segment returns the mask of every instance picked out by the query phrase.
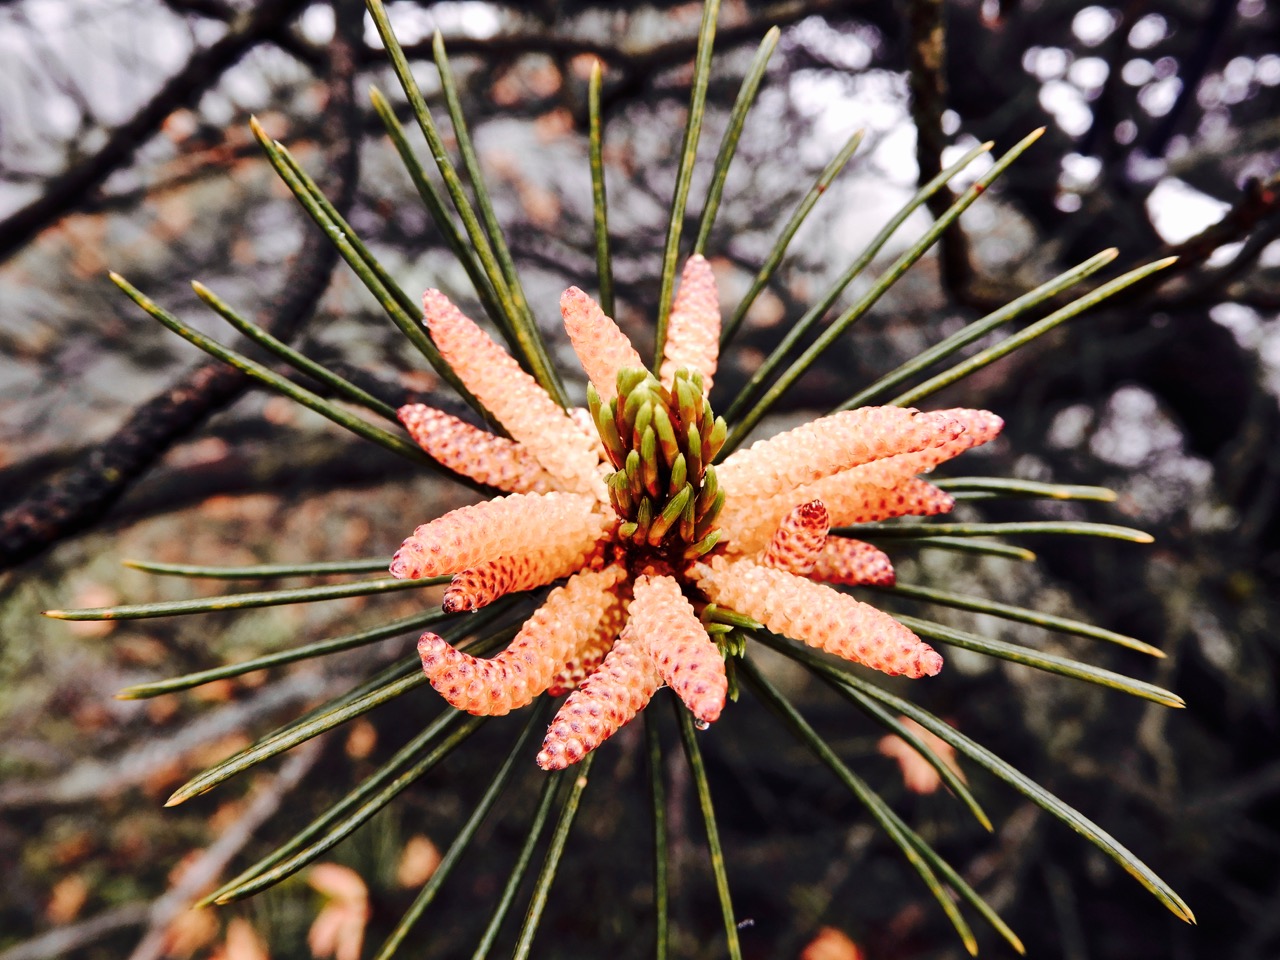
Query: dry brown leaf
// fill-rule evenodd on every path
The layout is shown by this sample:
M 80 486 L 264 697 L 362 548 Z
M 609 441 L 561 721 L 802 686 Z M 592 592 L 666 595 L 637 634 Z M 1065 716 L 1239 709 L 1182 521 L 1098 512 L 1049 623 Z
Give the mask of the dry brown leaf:
M 180 912 L 167 927 L 165 933 L 165 956 L 171 958 L 185 958 L 194 955 L 197 951 L 213 942 L 219 931 L 219 924 L 217 914 L 209 910 L 193 910 Z
M 312 869 L 308 877 L 309 884 L 328 899 L 314 920 L 308 934 L 308 944 L 315 958 L 332 957 L 336 960 L 360 960 L 364 931 L 370 915 L 367 888 L 360 876 L 353 869 L 332 863 L 321 863 Z
M 919 794 L 931 794 L 938 789 L 942 781 L 936 769 L 918 752 L 904 740 L 895 734 L 884 736 L 879 742 L 878 747 L 880 754 L 897 760 L 900 766 L 905 785 L 909 791 Z M 954 771 L 962 782 L 967 782 L 963 773 L 956 762 L 954 749 L 948 744 L 910 718 L 900 717 L 902 723 L 925 742 L 947 767 Z
M 426 883 L 434 873 L 441 860 L 441 855 L 434 843 L 424 835 L 414 835 L 406 844 L 397 867 L 396 880 L 400 886 L 408 888 L 418 887 Z
M 376 746 L 378 737 L 376 727 L 366 719 L 362 718 L 350 725 L 345 747 L 346 755 L 353 759 L 365 759 L 370 755 Z
M 249 746 L 252 741 L 245 733 L 232 733 L 210 743 L 202 744 L 187 755 L 187 762 L 193 767 L 205 768 L 218 763 Z
M 172 720 L 179 711 L 178 699 L 170 696 L 153 699 L 146 704 L 146 711 L 150 723 L 156 726 L 162 726 Z
M 228 922 L 222 955 L 223 960 L 270 960 L 270 956 L 264 941 L 248 921 L 242 918 L 234 918 Z
M 192 698 L 209 703 L 225 703 L 236 695 L 236 682 L 229 677 L 224 677 L 219 680 L 212 680 L 197 687 L 191 691 Z
M 95 845 L 92 833 L 88 830 L 77 830 L 76 832 L 56 842 L 52 850 L 52 856 L 55 864 L 61 867 L 68 867 L 85 859 L 93 850 Z
M 88 885 L 80 874 L 72 874 L 58 881 L 52 889 L 45 911 L 47 919 L 54 924 L 65 924 L 71 922 L 78 916 L 88 897 L 89 891 Z
M 832 927 L 822 927 L 800 954 L 799 960 L 865 960 L 865 955 L 855 942 L 840 930 Z
M 119 602 L 119 596 L 114 590 L 102 583 L 90 582 L 79 586 L 73 596 L 72 608 L 87 608 L 111 606 Z M 118 621 L 67 621 L 66 630 L 79 637 L 89 639 L 105 636 L 118 627 Z

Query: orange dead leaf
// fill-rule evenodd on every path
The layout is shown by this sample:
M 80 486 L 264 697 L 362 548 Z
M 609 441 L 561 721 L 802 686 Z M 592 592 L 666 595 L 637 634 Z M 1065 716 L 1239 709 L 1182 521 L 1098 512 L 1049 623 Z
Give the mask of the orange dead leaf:
M 900 765 L 905 785 L 909 791 L 919 794 L 931 794 L 938 789 L 942 781 L 936 769 L 917 750 L 896 734 L 883 736 L 877 747 L 882 755 L 896 759 Z M 902 724 L 918 736 L 947 767 L 954 771 L 962 782 L 967 782 L 956 761 L 954 748 L 910 718 L 900 717 Z
M 360 876 L 352 869 L 334 863 L 320 863 L 311 870 L 308 879 L 310 885 L 326 897 L 327 901 L 314 920 L 308 934 L 308 944 L 314 957 L 332 957 L 336 960 L 360 960 L 364 934 L 370 913 L 367 888 Z
M 855 942 L 840 930 L 832 927 L 822 927 L 801 952 L 799 960 L 865 960 L 865 955 Z
M 366 719 L 361 718 L 352 725 L 347 737 L 345 748 L 346 755 L 353 759 L 365 759 L 371 754 L 377 743 L 378 737 L 376 727 Z
M 89 891 L 88 885 L 80 874 L 72 874 L 58 881 L 52 889 L 45 911 L 47 919 L 54 924 L 65 924 L 71 922 L 78 916 L 87 899 Z
M 418 887 L 426 883 L 434 873 L 441 860 L 440 852 L 433 842 L 425 836 L 420 834 L 411 837 L 406 844 L 397 867 L 396 880 L 400 886 L 408 888 Z
M 221 960 L 270 960 L 270 956 L 263 940 L 250 923 L 242 918 L 234 918 L 228 922 L 224 943 L 221 953 Z

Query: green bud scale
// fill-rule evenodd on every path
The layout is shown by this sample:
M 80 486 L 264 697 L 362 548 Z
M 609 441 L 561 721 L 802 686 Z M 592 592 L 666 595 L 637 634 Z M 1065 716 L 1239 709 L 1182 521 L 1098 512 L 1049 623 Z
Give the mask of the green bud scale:
M 617 397 L 605 403 L 593 387 L 588 390 L 588 405 L 610 462 L 616 470 L 606 479 L 610 502 L 621 519 L 620 538 L 676 561 L 705 555 L 720 539 L 713 526 L 724 497 L 710 462 L 723 445 L 728 432 L 723 419 L 715 417 L 703 390 L 703 380 L 699 373 L 680 368 L 675 374 L 668 390 L 647 370 L 626 368 L 616 374 Z

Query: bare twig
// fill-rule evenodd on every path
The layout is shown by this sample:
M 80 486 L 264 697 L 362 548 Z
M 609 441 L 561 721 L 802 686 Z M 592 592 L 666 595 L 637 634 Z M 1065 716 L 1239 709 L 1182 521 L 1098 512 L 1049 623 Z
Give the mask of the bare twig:
M 108 910 L 83 921 L 59 927 L 0 952 L 0 960 L 43 960 L 65 956 L 71 952 L 97 942 L 115 931 L 141 925 L 147 922 L 150 911 L 146 904 L 136 903 Z
M 943 130 L 942 117 L 946 107 L 947 92 L 945 76 L 946 54 L 946 37 L 943 0 L 911 0 L 908 17 L 910 37 L 908 53 L 912 117 L 917 133 L 916 152 L 919 184 L 924 185 L 942 171 L 942 155 L 947 139 Z M 954 297 L 962 299 L 971 282 L 974 271 L 970 260 L 968 240 L 958 221 L 941 238 L 940 250 L 943 282 Z M 934 217 L 941 217 L 954 202 L 953 193 L 946 187 L 929 198 L 927 205 Z
M 101 800 L 118 794 L 145 781 L 159 771 L 170 767 L 197 748 L 248 728 L 261 719 L 283 709 L 335 694 L 350 686 L 349 677 L 309 671 L 294 674 L 270 684 L 251 699 L 227 705 L 202 716 L 167 737 L 149 737 L 137 747 L 116 758 L 107 759 L 87 758 L 51 781 L 39 783 L 11 782 L 0 788 L 0 810 L 46 808 Z
M 151 905 L 148 915 L 148 929 L 131 954 L 129 960 L 159 960 L 166 952 L 167 928 L 191 903 L 214 883 L 237 853 L 247 844 L 258 828 L 277 812 L 286 797 L 314 766 L 322 754 L 325 740 L 323 736 L 305 744 L 293 752 L 270 783 L 256 793 L 242 815 L 182 873 L 181 878 L 162 896 Z
M 57 928 L 0 952 L 0 960 L 43 960 L 65 956 L 73 951 L 92 944 L 119 930 L 145 925 L 147 929 L 131 956 L 131 960 L 161 957 L 164 952 L 167 928 L 184 909 L 211 885 L 252 837 L 255 831 L 278 810 L 287 796 L 314 766 L 323 752 L 324 738 L 320 737 L 297 748 L 271 780 L 257 790 L 239 818 L 229 827 L 185 869 L 177 883 L 150 905 L 139 903 L 111 909 L 81 922 Z

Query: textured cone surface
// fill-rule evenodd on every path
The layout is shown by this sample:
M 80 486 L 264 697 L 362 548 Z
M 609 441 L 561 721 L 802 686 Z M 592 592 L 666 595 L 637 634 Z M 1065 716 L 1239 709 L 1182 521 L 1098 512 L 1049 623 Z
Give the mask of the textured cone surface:
M 928 516 L 949 512 L 954 507 L 954 500 L 950 495 L 926 481 L 912 477 L 902 479 L 892 486 L 871 486 L 858 482 L 857 478 L 839 474 L 803 488 L 807 494 L 811 492 L 820 497 L 827 506 L 832 527 L 862 523 L 909 515 Z M 855 468 L 850 474 L 863 468 Z
M 490 434 L 444 412 L 422 404 L 413 404 L 400 407 L 397 415 L 412 437 L 425 452 L 448 469 L 486 485 L 511 493 L 547 492 L 557 488 L 557 480 L 544 470 L 538 460 L 518 443 Z
M 574 573 L 581 565 L 576 556 L 569 553 L 553 554 L 537 552 L 525 555 L 501 557 L 462 571 L 455 575 L 442 600 L 444 612 L 452 613 L 476 610 L 509 593 L 532 589 Z
M 568 410 L 569 417 L 585 438 L 588 446 L 593 452 L 598 462 L 597 471 L 603 478 L 611 469 L 607 463 L 607 454 L 597 428 L 588 409 L 583 407 L 573 407 Z
M 901 471 L 901 475 L 910 476 L 929 472 L 938 465 L 970 449 L 986 443 L 998 436 L 1004 425 L 1003 419 L 990 411 L 967 408 L 953 408 L 936 412 L 951 418 L 964 426 L 966 430 L 958 436 L 942 444 L 914 453 L 892 458 L 891 463 Z
M 604 495 L 593 452 L 583 444 L 581 431 L 537 382 L 520 368 L 519 364 L 438 290 L 428 290 L 423 297 L 425 322 L 442 356 L 449 362 L 461 380 L 516 440 L 567 489 Z
M 680 698 L 698 720 L 708 723 L 715 721 L 723 709 L 727 692 L 727 680 L 723 657 L 681 591 L 679 583 L 673 577 L 643 575 L 636 579 L 628 626 L 639 647 L 654 661 L 663 680 Z
M 453 707 L 473 714 L 501 715 L 526 705 L 550 686 L 583 644 L 591 642 L 603 624 L 617 625 L 621 618 L 621 604 L 615 591 L 626 571 L 618 565 L 600 571 L 583 571 L 550 593 L 540 608 L 528 619 L 507 649 L 493 659 L 479 659 L 460 651 L 435 634 L 426 632 L 419 641 L 418 650 L 425 674 L 434 687 Z
M 677 369 L 687 368 L 702 375 L 704 395 L 709 395 L 717 368 L 721 325 L 718 291 L 710 264 L 700 255 L 694 255 L 684 265 L 680 286 L 669 316 L 667 335 L 660 372 L 662 386 L 670 389 Z
M 783 517 L 767 547 L 762 561 L 765 566 L 783 570 L 802 576 L 808 575 L 823 548 L 830 525 L 829 512 L 821 500 L 816 499 L 801 504 L 790 511 Z
M 569 287 L 561 297 L 561 312 L 570 341 L 589 379 L 605 403 L 616 396 L 616 379 L 618 371 L 624 368 L 643 369 L 645 365 L 627 337 L 616 324 L 588 294 L 576 287 Z
M 739 511 L 751 511 L 758 500 L 783 495 L 822 478 L 879 459 L 920 450 L 948 442 L 963 432 L 963 425 L 945 415 L 893 407 L 865 407 L 829 415 L 734 453 L 716 468 L 719 482 Z
M 537 758 L 538 765 L 546 770 L 562 769 L 579 761 L 633 718 L 645 706 L 662 683 L 657 666 L 635 643 L 629 622 L 598 669 L 571 693 L 552 721 Z
M 592 496 L 570 493 L 542 494 L 513 494 L 455 510 L 415 529 L 394 555 L 389 571 L 398 578 L 417 578 L 455 573 L 498 558 L 538 552 L 546 555 L 549 562 L 561 562 L 575 569 L 592 552 L 614 521 L 595 509 L 596 501 Z
M 608 568 L 616 571 L 617 583 L 603 599 L 602 604 L 590 607 L 593 614 L 599 605 L 599 613 L 594 620 L 584 616 L 574 638 L 574 648 L 558 668 L 548 687 L 550 696 L 559 696 L 576 688 L 600 666 L 622 630 L 627 618 L 629 600 L 623 595 L 628 584 L 624 582 L 629 575 L 623 566 Z
M 709 600 L 757 619 L 770 630 L 891 675 L 903 675 L 914 678 L 936 675 L 942 667 L 942 657 L 905 627 L 878 609 L 809 580 L 748 561 L 716 557 L 708 564 L 696 564 L 690 571 Z
M 821 501 L 827 508 L 829 526 L 839 526 L 876 521 L 907 515 L 929 516 L 951 511 L 955 501 L 950 495 L 925 481 L 912 477 L 893 479 L 881 472 L 873 475 L 882 485 L 873 486 L 860 481 L 866 470 L 879 470 L 881 461 L 851 469 L 803 486 L 790 493 L 758 504 L 754 512 L 739 510 L 732 512 L 725 524 L 732 538 L 729 547 L 732 552 L 750 554 L 763 549 L 788 516 L 789 505 L 797 498 Z
M 840 584 L 893 585 L 896 581 L 896 575 L 889 557 L 882 551 L 871 544 L 853 539 L 840 537 L 829 537 L 818 556 L 809 575 L 813 579 Z

